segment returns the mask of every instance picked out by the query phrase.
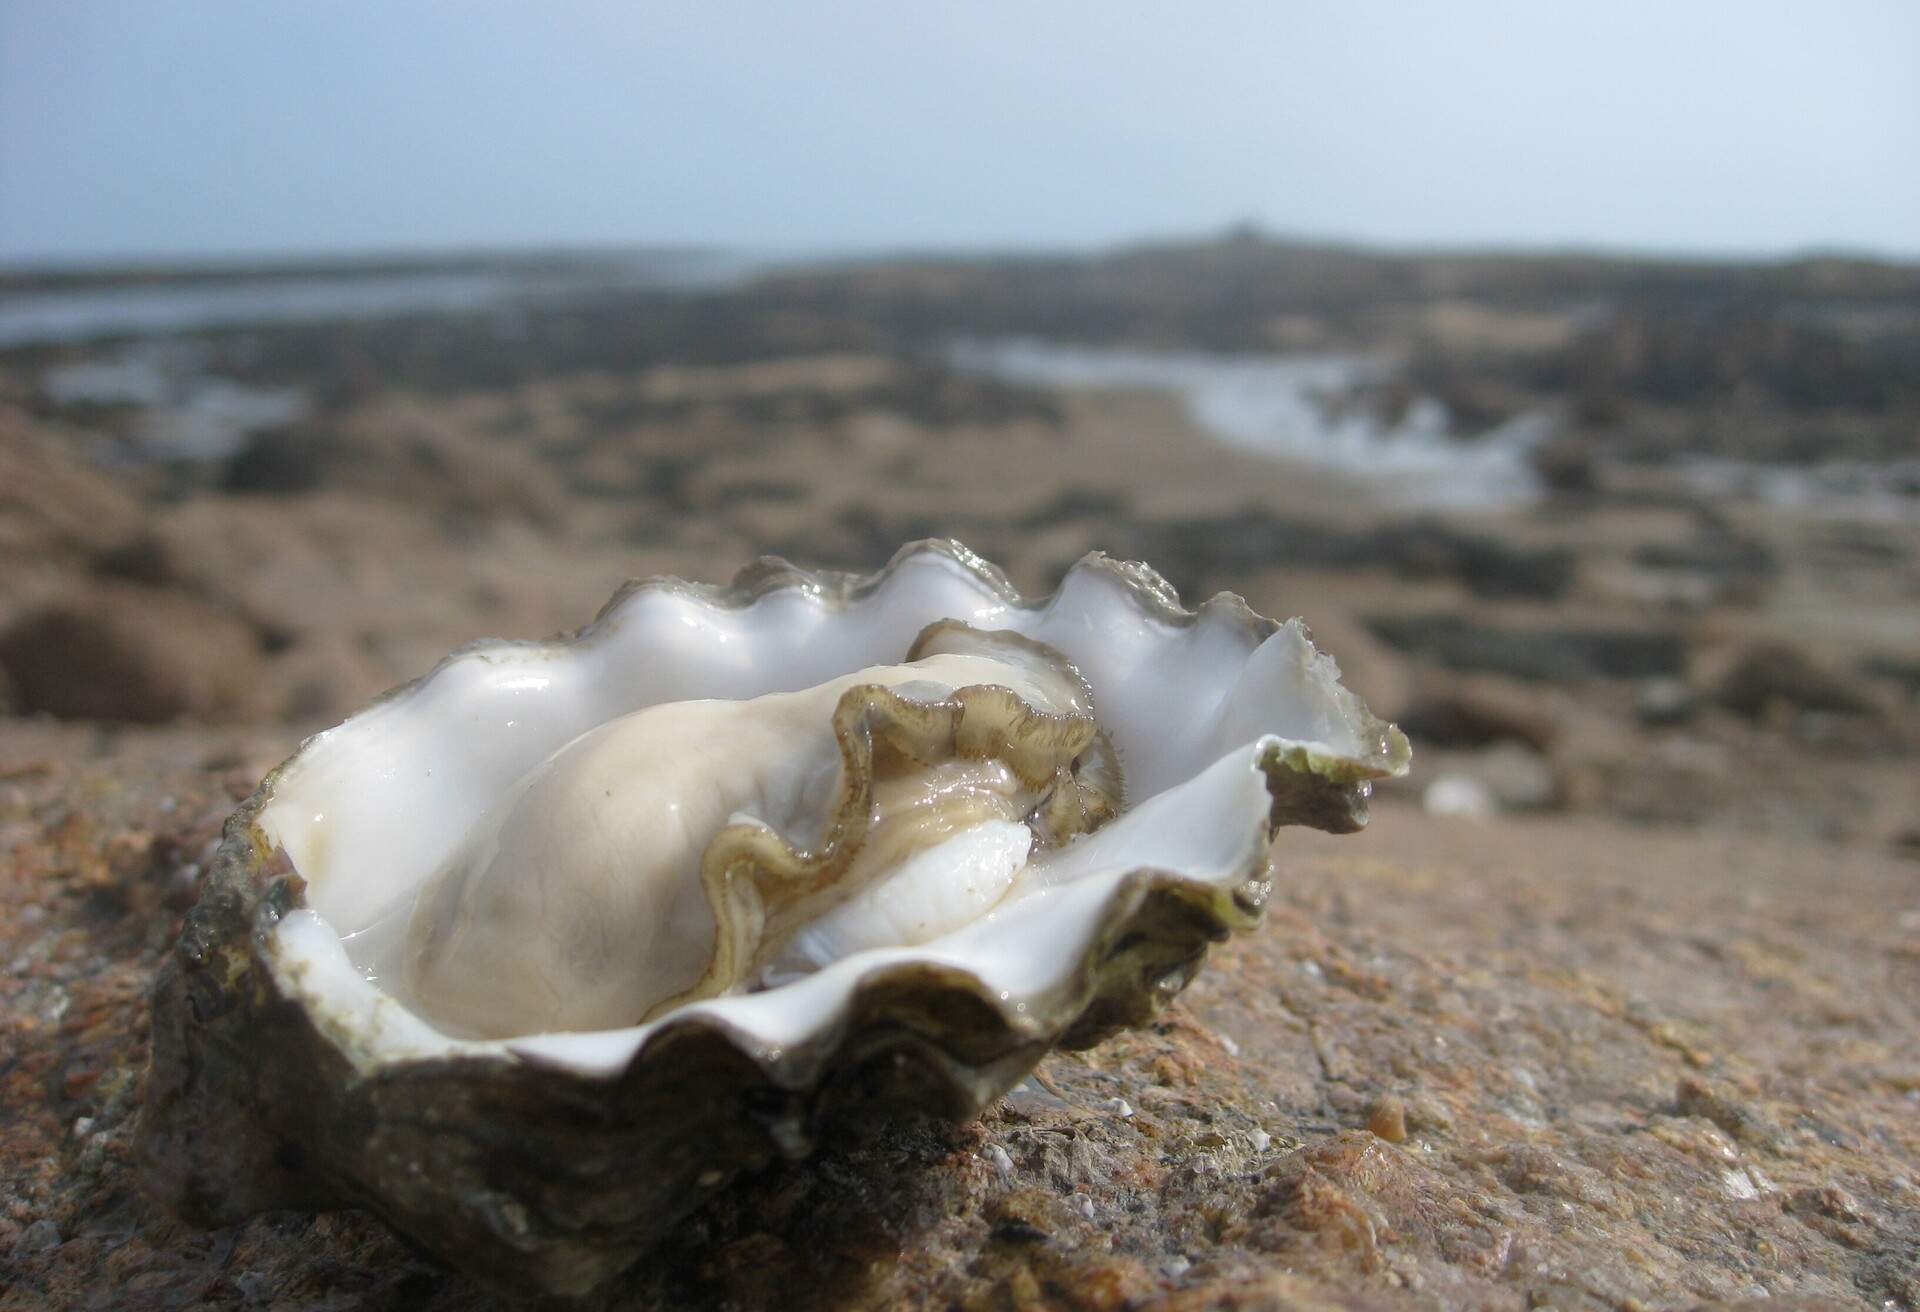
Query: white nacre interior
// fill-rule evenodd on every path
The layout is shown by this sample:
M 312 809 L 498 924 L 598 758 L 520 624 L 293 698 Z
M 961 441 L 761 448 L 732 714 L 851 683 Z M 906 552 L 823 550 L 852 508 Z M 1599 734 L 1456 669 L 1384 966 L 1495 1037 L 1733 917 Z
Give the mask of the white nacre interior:
M 597 1074 L 621 1070 L 661 1021 L 621 1029 L 471 1041 L 446 1034 L 413 1013 L 367 973 L 419 890 L 532 768 L 589 729 L 650 706 L 697 698 L 741 699 L 808 688 L 865 667 L 897 662 L 926 624 L 942 619 L 1018 632 L 1060 650 L 1089 682 L 1098 720 L 1113 740 L 1126 780 L 1128 810 L 1102 829 L 1029 861 L 986 916 L 920 944 L 860 949 L 770 990 L 694 1003 L 664 1019 L 701 1013 L 771 1055 L 832 1021 L 863 975 L 906 961 L 935 962 L 973 976 L 1018 1028 L 1034 1002 L 1072 977 L 1124 876 L 1144 866 L 1230 887 L 1259 869 L 1269 799 L 1258 759 L 1273 742 L 1382 768 L 1381 728 L 1338 683 L 1338 670 L 1293 621 L 1261 640 L 1237 602 L 1214 600 L 1185 623 L 1157 614 L 1115 570 L 1082 563 L 1046 601 L 1018 604 L 952 553 L 929 549 L 902 556 L 874 590 L 843 604 L 805 587 L 776 588 L 743 608 L 722 607 L 689 590 L 653 587 L 632 592 L 582 636 L 564 643 L 479 645 L 451 658 L 424 681 L 314 738 L 279 774 L 257 823 L 305 881 L 307 906 L 280 919 L 269 941 L 276 976 L 351 1059 L 361 1064 L 464 1052 L 499 1052 Z

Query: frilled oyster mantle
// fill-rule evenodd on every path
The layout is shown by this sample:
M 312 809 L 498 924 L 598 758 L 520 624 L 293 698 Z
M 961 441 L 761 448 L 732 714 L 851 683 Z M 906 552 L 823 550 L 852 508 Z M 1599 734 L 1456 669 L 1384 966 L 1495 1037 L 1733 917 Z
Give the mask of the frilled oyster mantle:
M 1295 621 L 1279 626 L 1226 595 L 1190 614 L 1152 570 L 1091 555 L 1044 601 L 1021 600 L 999 571 L 953 542 L 908 546 L 878 575 L 815 574 L 765 560 L 723 590 L 663 579 L 630 585 L 584 631 L 549 643 L 479 643 L 304 746 L 234 815 L 203 898 L 155 988 L 155 1045 L 143 1139 L 153 1187 L 190 1218 L 217 1224 L 272 1206 L 366 1205 L 445 1258 L 509 1285 L 578 1293 L 618 1271 L 736 1173 L 778 1154 L 801 1155 L 823 1109 L 900 1100 L 967 1117 L 1019 1080 L 1051 1046 L 1086 1046 L 1117 1026 L 1145 1021 L 1194 976 L 1209 941 L 1258 920 L 1273 828 L 1296 822 L 1339 832 L 1360 827 L 1370 781 L 1406 769 L 1405 738 L 1367 713 Z M 892 658 L 938 619 L 1019 632 L 1062 651 L 1087 679 L 1127 776 L 1129 810 L 1105 827 L 1046 856 L 1024 896 L 991 917 L 919 947 L 865 951 L 777 989 L 701 1001 L 629 1029 L 468 1041 L 439 1032 L 358 970 L 347 946 L 432 870 L 498 795 L 551 752 L 601 722 L 659 702 L 789 691 Z

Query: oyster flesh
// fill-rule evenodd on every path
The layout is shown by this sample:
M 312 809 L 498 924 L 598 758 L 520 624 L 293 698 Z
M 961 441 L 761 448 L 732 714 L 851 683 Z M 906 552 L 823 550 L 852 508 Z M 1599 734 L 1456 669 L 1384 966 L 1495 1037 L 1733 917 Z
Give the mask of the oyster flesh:
M 403 995 L 422 1015 L 448 1029 L 489 1036 L 620 1028 L 765 978 L 798 976 L 862 949 L 922 943 L 976 920 L 1004 896 L 1038 840 L 1056 847 L 1112 815 L 1120 805 L 1118 771 L 1093 716 L 1087 686 L 1058 653 L 1030 640 L 942 620 L 923 632 L 901 664 L 865 668 L 808 689 L 735 701 L 712 699 L 656 704 L 585 732 L 527 773 L 417 894 L 408 920 Z
M 1052 1046 L 1081 1046 L 1150 1017 L 1194 976 L 1211 941 L 1258 921 L 1278 825 L 1358 829 L 1371 781 L 1406 770 L 1405 738 L 1369 715 L 1295 621 L 1280 626 L 1224 595 L 1189 613 L 1152 570 L 1090 555 L 1049 599 L 1022 600 L 998 571 L 953 542 L 908 546 L 877 576 L 814 574 L 766 560 L 720 590 L 661 579 L 628 586 L 585 631 L 546 644 L 479 643 L 302 747 L 233 816 L 206 887 L 154 989 L 154 1047 L 141 1140 L 151 1186 L 189 1220 L 222 1224 L 269 1207 L 364 1205 L 448 1260 L 505 1286 L 579 1294 L 621 1270 L 739 1171 L 805 1151 L 826 1112 L 889 1102 L 969 1117 L 1020 1080 Z

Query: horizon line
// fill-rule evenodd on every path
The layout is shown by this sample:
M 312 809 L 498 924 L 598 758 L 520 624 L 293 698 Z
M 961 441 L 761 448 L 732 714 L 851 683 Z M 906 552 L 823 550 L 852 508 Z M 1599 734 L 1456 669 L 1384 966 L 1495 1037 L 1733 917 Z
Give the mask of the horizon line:
M 1247 244 L 1386 258 L 1483 258 L 1592 260 L 1596 262 L 1731 266 L 1780 266 L 1831 261 L 1899 266 L 1920 265 L 1920 248 L 1905 251 L 1836 242 L 1735 250 L 1567 239 L 1397 241 L 1296 232 L 1236 224 L 1214 229 L 1067 243 L 1012 239 L 967 243 L 888 241 L 790 246 L 716 243 L 687 240 L 549 240 L 287 247 L 255 250 L 127 251 L 87 255 L 0 252 L 0 281 L 40 277 L 165 279 L 210 276 L 284 276 L 448 270 L 504 265 L 579 264 L 639 258 L 732 259 L 763 266 L 1055 259 L 1095 260 L 1159 251 Z

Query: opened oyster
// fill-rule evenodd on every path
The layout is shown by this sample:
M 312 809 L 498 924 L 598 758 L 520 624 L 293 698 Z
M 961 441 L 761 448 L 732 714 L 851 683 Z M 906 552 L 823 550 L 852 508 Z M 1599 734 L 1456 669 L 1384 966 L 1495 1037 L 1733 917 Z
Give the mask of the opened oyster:
M 617 1272 L 740 1170 L 805 1151 L 824 1111 L 898 1101 L 964 1118 L 1009 1089 L 1046 1053 L 1146 1019 L 1190 981 L 1211 941 L 1258 919 L 1276 826 L 1360 827 L 1370 780 L 1405 771 L 1405 739 L 1366 713 L 1296 622 L 1278 626 L 1224 596 L 1189 614 L 1148 568 L 1088 556 L 1044 602 L 1023 602 L 995 569 L 952 542 L 907 547 L 876 577 L 814 574 L 763 561 L 722 591 L 665 579 L 629 586 L 580 634 L 545 644 L 480 643 L 303 747 L 233 816 L 207 888 L 154 990 L 154 1049 L 142 1140 L 153 1187 L 190 1219 L 220 1224 L 272 1206 L 365 1205 L 446 1258 L 504 1284 L 579 1293 Z

